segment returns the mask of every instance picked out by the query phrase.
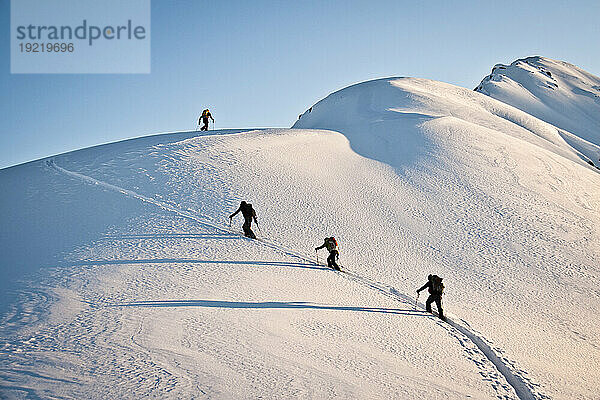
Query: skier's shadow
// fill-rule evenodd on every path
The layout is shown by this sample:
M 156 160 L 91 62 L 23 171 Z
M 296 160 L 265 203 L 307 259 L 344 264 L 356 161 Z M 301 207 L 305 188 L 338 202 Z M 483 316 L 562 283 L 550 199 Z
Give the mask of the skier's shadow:
M 309 262 L 266 261 L 250 260 L 205 260 L 178 258 L 157 258 L 153 259 L 131 259 L 101 260 L 87 260 L 67 264 L 71 267 L 84 266 L 119 265 L 154 264 L 193 264 L 216 265 L 236 265 L 256 267 L 274 267 L 301 268 L 319 270 L 331 270 L 328 268 L 316 265 Z
M 103 236 L 102 239 L 107 240 L 137 240 L 150 239 L 148 240 L 157 239 L 219 239 L 217 240 L 226 239 L 239 239 L 239 235 L 227 234 L 220 234 L 216 233 L 212 234 L 199 234 L 181 233 L 173 234 L 166 233 L 162 234 L 131 234 L 109 235 Z
M 113 305 L 116 307 L 193 307 L 216 308 L 245 309 L 310 309 L 325 310 L 346 311 L 365 312 L 402 315 L 421 316 L 427 316 L 430 314 L 423 311 L 408 309 L 400 309 L 373 307 L 347 306 L 340 306 L 317 304 L 309 302 L 247 302 L 216 300 L 160 300 L 158 301 L 138 301 Z

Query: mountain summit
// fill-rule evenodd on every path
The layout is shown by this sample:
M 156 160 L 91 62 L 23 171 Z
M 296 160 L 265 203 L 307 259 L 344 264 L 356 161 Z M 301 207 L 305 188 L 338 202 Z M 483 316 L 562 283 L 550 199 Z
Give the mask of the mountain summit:
M 536 56 L 517 60 L 509 65 L 498 64 L 493 67 L 491 74 L 484 78 L 475 90 L 519 109 L 555 126 L 563 139 L 598 166 L 600 157 L 600 78 L 566 62 L 553 60 L 548 58 Z

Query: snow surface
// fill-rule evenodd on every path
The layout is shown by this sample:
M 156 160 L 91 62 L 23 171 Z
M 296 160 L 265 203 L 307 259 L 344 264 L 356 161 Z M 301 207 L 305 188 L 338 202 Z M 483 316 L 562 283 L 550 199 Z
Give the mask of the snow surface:
M 0 171 L 3 192 L 0 214 L 4 226 L 1 241 L 4 306 L 0 328 L 0 393 L 2 398 L 211 398 L 594 399 L 599 389 L 600 333 L 595 317 L 600 305 L 599 174 L 555 126 L 483 94 L 430 80 L 396 78 L 360 83 L 330 95 L 307 111 L 291 129 L 186 132 L 152 136 L 81 150 Z M 451 320 L 445 323 L 423 311 L 424 293 L 415 308 L 415 291 L 431 272 L 445 277 L 444 307 Z M 239 216 L 230 229 L 227 218 L 243 199 L 252 202 L 259 216 L 258 242 L 242 238 Z M 338 239 L 344 273 L 337 273 L 316 262 L 314 249 L 329 234 Z

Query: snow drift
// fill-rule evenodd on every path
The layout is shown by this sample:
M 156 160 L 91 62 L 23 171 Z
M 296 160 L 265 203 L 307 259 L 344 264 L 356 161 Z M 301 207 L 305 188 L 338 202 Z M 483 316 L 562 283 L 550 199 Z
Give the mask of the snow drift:
M 452 398 L 563 399 L 596 397 L 598 376 L 600 334 L 595 318 L 598 309 L 600 174 L 556 126 L 483 94 L 430 80 L 395 78 L 362 83 L 332 94 L 304 113 L 293 129 L 220 131 L 201 136 L 191 132 L 154 136 L 82 150 L 0 171 L 0 181 L 16 194 L 3 196 L 0 213 L 20 234 L 2 236 L 2 268 L 14 295 L 7 302 L 0 330 L 0 389 L 3 397 L 121 398 L 125 397 L 280 398 Z M 423 312 L 423 297 L 415 308 L 415 291 L 431 272 L 443 276 L 447 288 L 444 301 L 449 324 Z M 239 219 L 231 229 L 226 218 L 242 200 L 250 200 L 259 214 L 258 242 L 240 237 Z M 332 271 L 315 262 L 314 248 L 331 234 L 338 240 L 345 274 Z

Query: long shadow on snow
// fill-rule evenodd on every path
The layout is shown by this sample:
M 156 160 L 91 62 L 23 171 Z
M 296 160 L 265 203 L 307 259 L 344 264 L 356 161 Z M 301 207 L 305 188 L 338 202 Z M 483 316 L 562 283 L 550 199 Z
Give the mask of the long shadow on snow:
M 292 268 L 302 268 L 320 270 L 330 270 L 329 268 L 308 264 L 310 263 L 292 262 L 266 261 L 238 260 L 208 260 L 186 259 L 172 259 L 166 258 L 160 259 L 117 260 L 91 260 L 68 264 L 68 266 L 74 267 L 79 266 L 102 265 L 125 265 L 148 264 L 167 264 L 171 263 L 182 264 L 208 264 L 235 265 L 260 266 L 287 267 Z
M 179 234 L 134 234 L 112 235 L 103 236 L 101 239 L 108 240 L 124 240 L 147 239 L 216 239 L 240 239 L 239 235 L 227 234 L 195 234 L 181 233 Z
M 140 301 L 113 305 L 116 307 L 195 307 L 218 308 L 245 309 L 311 309 L 367 312 L 419 316 L 428 316 L 429 314 L 423 311 L 407 309 L 397 309 L 370 307 L 344 306 L 336 306 L 316 304 L 308 302 L 245 302 L 227 301 L 205 300 L 162 300 L 160 301 Z

